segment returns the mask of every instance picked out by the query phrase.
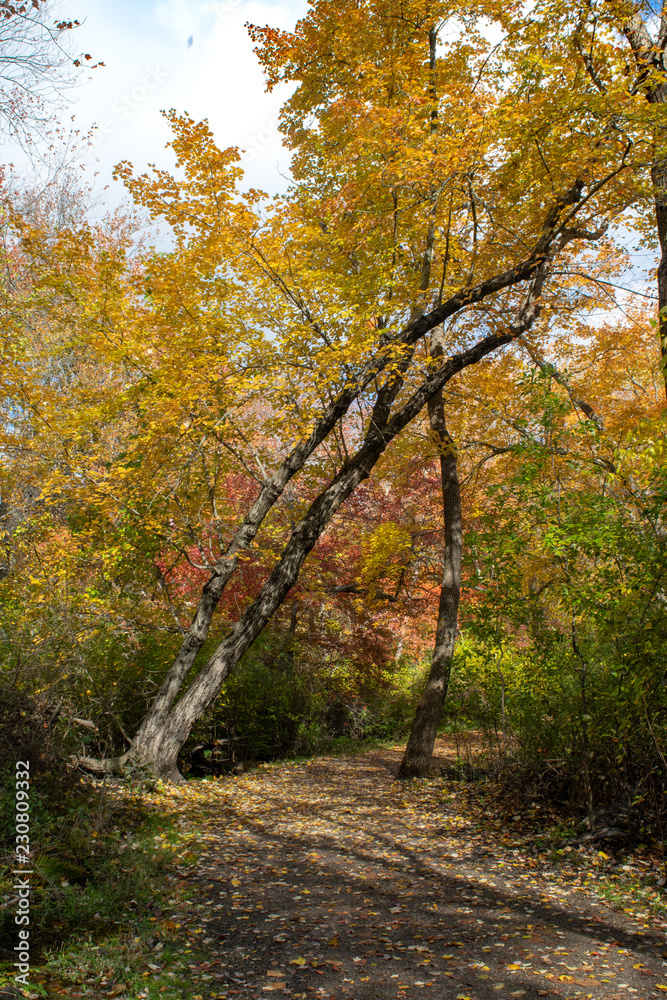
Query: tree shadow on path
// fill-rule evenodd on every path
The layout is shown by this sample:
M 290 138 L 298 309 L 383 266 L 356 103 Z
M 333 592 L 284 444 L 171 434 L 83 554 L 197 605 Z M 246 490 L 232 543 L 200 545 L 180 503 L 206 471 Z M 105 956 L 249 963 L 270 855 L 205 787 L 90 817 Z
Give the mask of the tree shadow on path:
M 198 889 L 197 910 L 214 956 L 209 968 L 196 970 L 211 997 L 262 997 L 272 992 L 292 997 L 349 998 L 419 997 L 487 999 L 494 997 L 585 997 L 601 1000 L 632 996 L 647 1000 L 664 994 L 667 981 L 660 953 L 665 946 L 661 932 L 644 932 L 585 892 L 563 883 L 556 868 L 530 869 L 525 859 L 488 842 L 446 782 L 439 780 L 405 784 L 388 781 L 392 754 L 373 754 L 268 767 L 240 778 L 205 784 L 210 817 L 205 851 L 193 876 Z

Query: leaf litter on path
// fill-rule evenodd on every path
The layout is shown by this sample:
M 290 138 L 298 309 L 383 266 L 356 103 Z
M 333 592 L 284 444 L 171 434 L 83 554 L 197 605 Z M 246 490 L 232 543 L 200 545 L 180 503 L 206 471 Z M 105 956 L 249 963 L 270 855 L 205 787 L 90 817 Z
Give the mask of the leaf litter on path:
M 406 783 L 392 780 L 400 759 L 399 748 L 354 756 L 267 765 L 242 776 L 194 783 L 168 792 L 173 804 L 198 826 L 201 855 L 188 874 L 191 891 L 190 934 L 207 943 L 212 962 L 190 969 L 190 978 L 205 999 L 259 998 L 270 993 L 319 1000 L 436 997 L 440 1000 L 485 1000 L 502 997 L 614 1000 L 630 997 L 646 1000 L 667 993 L 667 963 L 662 960 L 667 924 L 657 920 L 642 925 L 602 903 L 572 869 L 538 861 L 485 824 L 483 812 L 473 809 L 461 786 L 439 777 Z

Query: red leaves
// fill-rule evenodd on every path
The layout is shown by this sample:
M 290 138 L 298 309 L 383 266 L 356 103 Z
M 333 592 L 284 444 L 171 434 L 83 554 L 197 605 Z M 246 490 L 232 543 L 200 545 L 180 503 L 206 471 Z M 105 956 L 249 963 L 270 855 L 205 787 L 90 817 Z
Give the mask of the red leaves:
M 79 58 L 73 60 L 73 64 L 78 68 L 82 65 L 82 60 Z M 86 53 L 83 55 L 83 59 L 88 62 L 92 60 L 93 57 L 90 54 Z M 104 66 L 106 64 L 101 61 L 89 68 L 94 69 L 100 66 Z M 71 23 L 64 27 L 72 27 Z M 79 24 L 76 21 L 75 24 Z

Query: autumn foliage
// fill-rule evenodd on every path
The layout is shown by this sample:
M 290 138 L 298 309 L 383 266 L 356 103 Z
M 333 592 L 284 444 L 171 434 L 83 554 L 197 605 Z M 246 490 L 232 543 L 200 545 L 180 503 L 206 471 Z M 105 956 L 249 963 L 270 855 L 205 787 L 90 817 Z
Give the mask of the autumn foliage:
M 449 432 L 458 446 L 466 558 L 453 716 L 486 724 L 498 754 L 553 752 L 583 771 L 587 808 L 601 793 L 594 775 L 615 766 L 630 785 L 645 761 L 663 760 L 662 627 L 665 382 L 652 286 L 628 285 L 629 242 L 652 254 L 662 241 L 657 173 L 666 153 L 662 106 L 648 93 L 657 69 L 638 63 L 630 44 L 637 11 L 629 5 L 495 4 L 339 3 L 317 0 L 291 33 L 250 26 L 269 87 L 289 84 L 280 127 L 292 154 L 292 185 L 275 199 L 244 186 L 239 150 L 218 148 L 208 124 L 171 110 L 173 169 L 139 173 L 127 162 L 116 167 L 137 211 L 170 236 L 167 250 L 149 245 L 131 212 L 94 224 L 83 215 L 58 226 L 47 209 L 25 213 L 8 192 L 3 204 L 2 288 L 2 505 L 5 552 L 2 611 L 7 671 L 93 717 L 100 733 L 88 745 L 119 768 L 137 760 L 175 781 L 182 747 L 228 721 L 252 688 L 292 690 L 281 711 L 291 728 L 279 751 L 313 747 L 342 703 L 349 716 L 372 705 L 373 721 L 405 726 L 435 629 L 443 562 L 437 443 L 426 420 L 427 403 L 442 391 Z M 317 715 L 320 736 L 303 737 L 298 715 Z M 255 734 L 272 709 L 266 697 L 253 703 Z

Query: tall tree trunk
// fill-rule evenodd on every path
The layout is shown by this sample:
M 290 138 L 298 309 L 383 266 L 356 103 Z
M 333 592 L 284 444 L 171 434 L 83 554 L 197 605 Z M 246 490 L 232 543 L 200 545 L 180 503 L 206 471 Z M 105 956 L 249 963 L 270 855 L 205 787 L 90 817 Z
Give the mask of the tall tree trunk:
M 654 187 L 656 225 L 661 253 L 661 257 L 657 271 L 658 298 L 659 310 L 659 333 L 660 337 L 662 374 L 665 382 L 665 391 L 667 397 L 667 161 L 663 160 L 652 168 L 652 176 Z
M 141 724 L 134 741 L 134 747 L 149 746 L 162 730 L 172 706 L 208 635 L 212 618 L 226 586 L 236 568 L 240 556 L 252 543 L 268 513 L 279 499 L 290 481 L 345 414 L 353 401 L 367 385 L 372 372 L 380 373 L 387 359 L 377 355 L 363 372 L 356 386 L 346 387 L 317 420 L 309 437 L 299 442 L 268 481 L 264 482 L 258 496 L 204 585 L 198 606 L 178 652 Z
M 456 449 L 446 427 L 443 391 L 439 390 L 428 402 L 428 413 L 432 435 L 439 453 L 445 534 L 444 573 L 441 585 L 434 651 L 428 681 L 417 709 L 406 750 L 399 769 L 399 777 L 404 778 L 425 775 L 429 770 L 436 735 L 448 684 L 455 638 L 460 585 L 460 537 L 461 533 L 460 494 L 457 471 Z M 429 33 L 430 94 L 433 101 L 430 126 L 431 135 L 436 132 L 438 124 L 436 78 L 435 79 L 437 34 L 433 27 Z M 421 288 L 424 292 L 429 286 L 435 230 L 436 190 L 431 189 L 432 212 L 422 270 Z M 431 351 L 432 357 L 442 357 L 443 349 L 436 341 L 432 341 Z M 443 265 L 443 285 L 446 277 L 447 260 Z M 451 632 L 452 610 L 454 627 Z
M 456 446 L 446 427 L 443 393 L 440 391 L 429 400 L 428 409 L 431 431 L 439 451 L 444 523 L 444 570 L 440 593 L 435 643 L 428 680 L 417 709 L 404 755 L 398 773 L 399 778 L 425 777 L 429 772 L 435 741 L 447 692 L 456 637 L 461 578 L 462 533 L 460 487 L 458 475 Z

